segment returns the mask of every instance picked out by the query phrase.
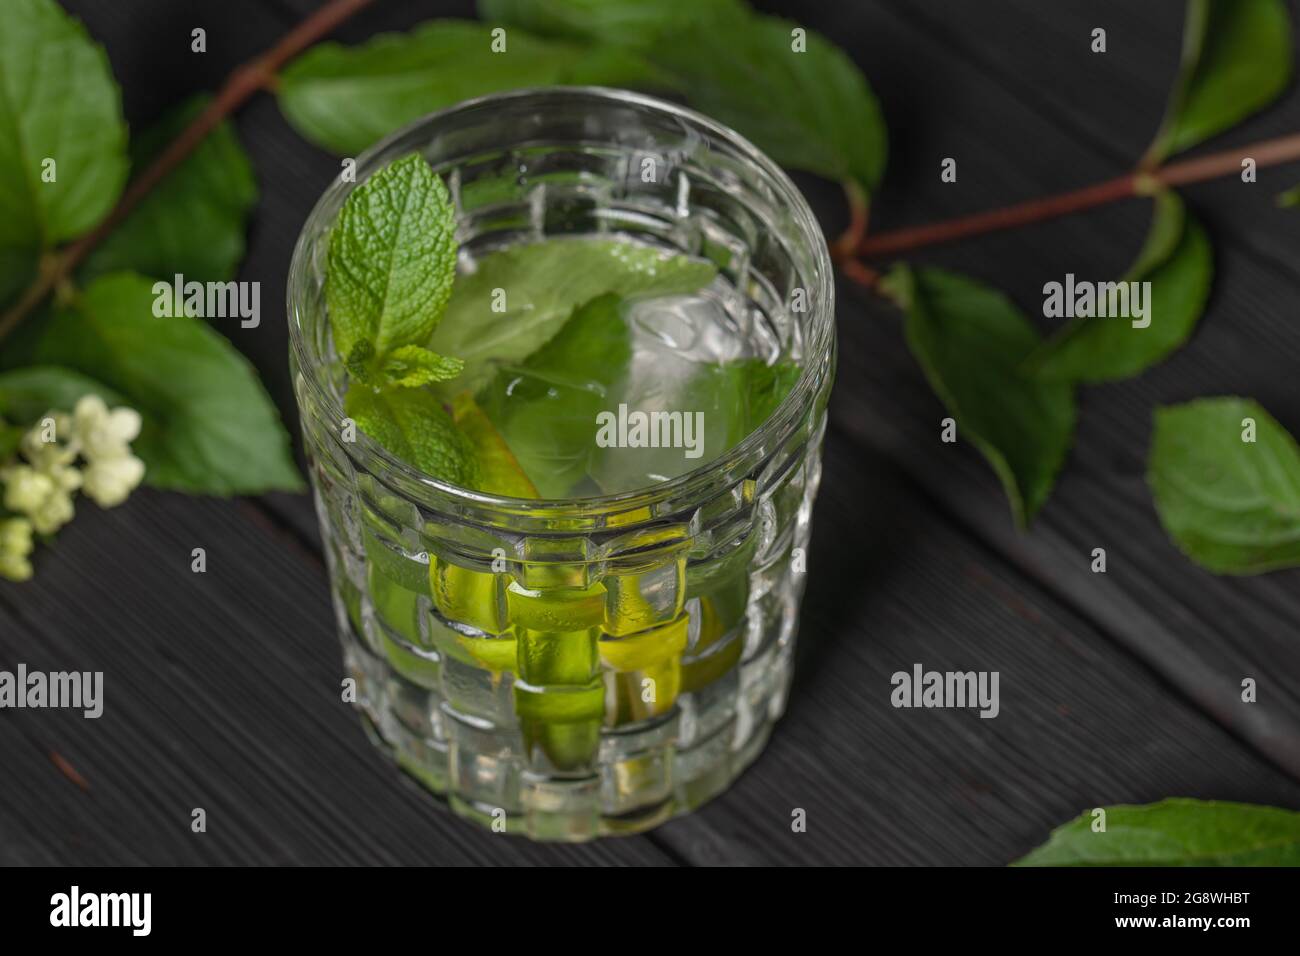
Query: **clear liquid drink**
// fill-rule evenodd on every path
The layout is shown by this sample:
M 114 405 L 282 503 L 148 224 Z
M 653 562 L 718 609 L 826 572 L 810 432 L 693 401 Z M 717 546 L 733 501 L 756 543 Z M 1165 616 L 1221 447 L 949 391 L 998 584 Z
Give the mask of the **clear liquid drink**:
M 717 795 L 761 751 L 787 693 L 834 356 L 832 274 L 823 238 L 802 197 L 779 169 L 734 133 L 678 106 L 623 92 L 569 88 L 489 96 L 428 117 L 361 157 L 357 178 L 414 149 L 424 155 L 452 190 L 461 232 L 460 284 L 534 265 L 551 278 L 522 300 L 484 311 L 453 355 L 532 336 L 528 351 L 476 365 L 471 413 L 487 420 L 536 497 L 507 496 L 453 486 L 400 460 L 362 434 L 348 441 L 343 404 L 348 378 L 331 346 L 322 290 L 327 232 L 352 183 L 335 183 L 311 214 L 294 257 L 289 297 L 295 379 L 348 674 L 373 737 L 405 769 L 468 818 L 538 838 L 574 840 L 644 829 Z M 541 330 L 551 301 L 586 300 L 570 319 Z M 468 416 L 457 395 L 432 392 L 429 398 Z M 600 297 L 605 284 L 619 286 L 619 297 Z

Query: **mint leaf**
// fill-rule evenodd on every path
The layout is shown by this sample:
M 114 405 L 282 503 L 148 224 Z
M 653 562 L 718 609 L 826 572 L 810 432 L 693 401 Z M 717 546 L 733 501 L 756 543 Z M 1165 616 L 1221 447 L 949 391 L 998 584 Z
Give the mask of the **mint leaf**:
M 80 271 L 82 281 L 110 272 L 129 270 L 167 280 L 178 274 L 195 281 L 227 281 L 233 277 L 245 251 L 245 222 L 257 200 L 258 191 L 250 161 L 238 139 L 233 124 L 227 121 L 214 128 L 197 148 L 141 201 L 134 211 L 90 255 Z M 138 173 L 209 103 L 210 97 L 200 95 L 137 138 L 132 145 L 133 170 Z
M 393 350 L 386 356 L 379 370 L 379 383 L 395 387 L 411 388 L 454 379 L 464 370 L 464 362 L 458 358 L 449 358 L 417 345 L 406 345 Z
M 478 0 L 478 10 L 484 20 L 520 27 L 540 36 L 577 39 L 625 46 L 644 47 L 651 45 L 668 33 L 686 28 L 726 24 L 747 16 L 748 8 L 739 0 L 657 0 L 651 4 L 643 0 Z
M 1147 477 L 1162 524 L 1176 544 L 1190 559 L 1219 574 L 1251 574 L 1300 565 L 1300 450 L 1292 436 L 1253 400 L 1220 396 L 1157 409 Z M 1250 420 L 1254 420 L 1255 442 L 1242 440 Z
M 1189 0 L 1185 19 L 1182 63 L 1166 115 L 1143 163 L 1154 166 L 1168 156 L 1195 145 L 1232 126 L 1274 100 L 1288 84 L 1292 68 L 1291 27 L 1285 3 L 1280 0 Z
M 756 15 L 728 25 L 724 32 L 711 25 L 670 32 L 647 53 L 648 59 L 674 77 L 693 107 L 738 130 L 781 165 L 839 180 L 853 180 L 869 193 L 878 185 L 886 163 L 887 135 L 879 105 L 862 73 L 844 52 L 817 33 L 786 20 Z M 795 52 L 794 30 L 806 29 L 806 51 Z
M 432 393 L 420 390 L 378 390 L 355 384 L 347 392 L 345 406 L 348 414 L 365 434 L 394 455 L 434 477 L 463 487 L 477 487 L 479 469 L 470 440 L 456 426 Z
M 69 412 L 84 395 L 99 395 L 111 408 L 124 404 L 124 400 L 112 390 L 90 377 L 74 370 L 51 365 L 22 368 L 0 373 L 0 416 L 21 425 L 30 425 L 51 410 Z
M 34 278 L 38 269 L 39 251 L 34 245 L 24 245 L 8 247 L 0 245 L 0 308 L 7 306 Z
M 352 352 L 361 342 L 380 359 L 393 347 L 421 342 L 433 332 L 451 293 L 456 263 L 455 213 L 447 189 L 422 156 L 412 152 L 376 172 L 348 195 L 330 234 L 325 290 L 336 352 L 346 360 L 353 361 Z
M 1181 199 L 1170 190 L 1157 194 L 1150 232 L 1133 268 L 1120 279 L 1120 283 L 1150 282 L 1150 296 L 1146 301 L 1148 326 L 1135 327 L 1130 319 L 1119 317 L 1075 318 L 1027 361 L 1027 370 L 1045 381 L 1098 382 L 1130 377 L 1159 362 L 1183 345 L 1191 336 L 1208 300 L 1213 270 L 1211 243 L 1203 227 L 1186 213 Z
M 667 80 L 634 54 L 533 37 L 519 29 L 508 29 L 505 52 L 493 52 L 492 26 L 463 20 L 438 20 L 424 23 L 404 34 L 382 34 L 355 48 L 322 42 L 284 69 L 278 89 L 279 104 L 287 119 L 303 136 L 318 145 L 344 155 L 354 155 L 388 133 L 418 117 L 472 97 L 519 88 L 564 84 L 597 84 L 617 86 L 666 86 Z
M 458 385 L 475 391 L 491 378 L 495 364 L 520 362 L 553 337 L 579 306 L 607 292 L 626 297 L 636 295 L 665 295 L 695 291 L 712 281 L 717 271 L 713 263 L 617 240 L 577 238 L 555 238 L 541 242 L 515 246 L 481 257 L 473 272 L 459 276 L 441 323 L 428 344 L 438 353 L 460 356 L 467 365 Z M 504 293 L 504 312 L 497 308 Z
M 7 345 L 0 363 L 9 368 L 30 364 L 57 364 L 92 377 L 115 391 L 144 417 L 143 431 L 132 449 L 149 465 L 146 480 L 153 486 L 195 493 L 252 494 L 274 489 L 301 490 L 302 481 L 292 459 L 288 438 L 251 365 L 228 341 L 201 320 L 186 316 L 154 317 L 154 282 L 133 273 L 116 273 L 96 280 L 69 305 L 25 323 Z
M 734 445 L 758 428 L 772 416 L 797 383 L 802 370 L 794 362 L 782 361 L 769 365 L 756 358 L 724 366 L 739 378 L 747 404 L 747 416 L 743 425 L 743 431 L 730 443 Z
M 900 265 L 887 278 L 883 286 L 907 312 L 906 339 L 931 385 L 958 424 L 958 439 L 972 441 L 987 459 L 1005 487 L 1017 525 L 1024 526 L 1046 501 L 1071 443 L 1075 419 L 1074 389 L 1069 385 L 1038 381 L 1022 372 L 1023 361 L 1041 344 L 1038 334 L 1021 312 L 999 292 L 968 278 L 936 269 L 912 270 Z
M 502 367 L 481 397 L 482 408 L 497 428 L 524 471 L 544 498 L 566 497 L 586 474 L 595 445 L 598 413 L 611 407 L 611 396 L 631 356 L 630 332 L 620 313 L 620 297 L 607 293 L 576 309 L 558 333 L 547 344 L 519 364 Z
M 10 0 L 4 8 L 4 26 L 0 33 L 0 183 L 0 303 L 29 281 L 40 251 L 88 231 L 113 207 L 127 175 L 126 127 L 121 114 L 120 96 L 103 49 L 91 41 L 81 24 L 67 16 L 54 0 Z M 43 181 L 43 174 L 53 174 L 53 181 Z
M 1053 831 L 1049 841 L 1012 865 L 1021 866 L 1300 866 L 1300 813 L 1277 808 L 1239 803 L 1172 798 L 1150 805 L 1123 805 L 1106 808 L 1106 830 L 1093 832 L 1094 814 L 1090 811 Z

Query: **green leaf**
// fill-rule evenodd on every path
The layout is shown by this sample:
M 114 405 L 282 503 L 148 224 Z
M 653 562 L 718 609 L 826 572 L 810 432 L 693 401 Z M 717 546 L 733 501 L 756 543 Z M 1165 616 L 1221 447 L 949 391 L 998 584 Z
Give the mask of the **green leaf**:
M 1300 866 L 1300 813 L 1283 809 L 1239 803 L 1173 798 L 1149 805 L 1122 805 L 1105 808 L 1106 830 L 1094 832 L 1092 810 L 1053 831 L 1049 841 L 1012 865 L 1026 866 Z
M 1046 381 L 1097 382 L 1124 378 L 1140 373 L 1181 347 L 1191 336 L 1208 300 L 1213 272 L 1212 248 L 1204 228 L 1187 213 L 1180 198 L 1169 190 L 1156 195 L 1154 214 L 1148 237 L 1133 267 L 1118 282 L 1150 282 L 1149 295 L 1145 296 L 1147 325 L 1133 326 L 1133 320 L 1122 317 L 1075 318 L 1027 361 L 1027 370 Z
M 801 368 L 793 362 L 783 361 L 770 365 L 756 359 L 750 359 L 723 368 L 735 368 L 741 380 L 748 407 L 748 414 L 743 433 L 733 443 L 737 442 L 762 425 L 777 409 L 794 388 L 801 373 Z
M 1292 66 L 1290 21 L 1284 0 L 1188 0 L 1184 33 L 1182 63 L 1166 115 L 1144 162 L 1148 167 L 1226 130 L 1274 100 L 1288 84 Z
M 620 296 L 677 294 L 696 291 L 711 282 L 717 273 L 713 263 L 616 240 L 576 238 L 557 238 L 516 246 L 480 258 L 474 271 L 458 278 L 442 321 L 428 345 L 437 352 L 462 358 L 467 366 L 457 386 L 475 391 L 491 378 L 495 364 L 521 362 L 555 335 L 577 307 L 609 291 Z
M 455 213 L 446 187 L 421 155 L 412 152 L 376 172 L 349 194 L 330 233 L 325 293 L 337 353 L 350 359 L 354 348 L 362 344 L 380 358 L 397 346 L 422 342 L 433 332 L 451 293 L 456 263 Z
M 566 38 L 641 48 L 651 45 L 668 33 L 687 28 L 729 23 L 747 16 L 748 8 L 738 0 L 592 0 L 478 0 L 479 15 L 485 20 L 520 27 L 539 36 Z
M 17 451 L 20 446 L 24 431 L 21 427 L 12 425 L 0 420 L 0 462 L 4 462 Z
M 1255 401 L 1222 396 L 1157 409 L 1147 475 L 1162 525 L 1187 557 L 1217 574 L 1251 574 L 1300 565 L 1300 451 L 1294 438 Z M 1254 441 L 1246 441 L 1250 424 L 1253 420 Z
M 1276 205 L 1280 208 L 1293 208 L 1300 205 L 1300 185 L 1297 185 L 1277 195 L 1275 199 Z
M 273 489 L 300 490 L 303 486 L 275 408 L 261 386 L 251 365 L 227 340 L 201 320 L 189 316 L 157 317 L 152 312 L 158 296 L 152 280 L 130 273 L 118 273 L 96 279 L 73 303 L 25 324 L 4 351 L 3 365 L 56 364 L 98 379 L 143 415 L 144 428 L 133 448 L 148 465 L 147 480 L 153 486 L 194 493 L 253 494 Z
M 17 298 L 19 293 L 29 285 L 35 277 L 38 269 L 39 253 L 35 247 L 9 246 L 0 245 L 0 308 L 7 306 L 11 301 Z
M 566 498 L 587 473 L 592 453 L 596 450 L 597 414 L 610 408 L 612 392 L 626 370 L 631 353 L 630 332 L 620 313 L 620 297 L 606 293 L 579 307 L 549 342 L 518 365 L 503 366 L 481 397 L 483 407 L 527 475 L 544 498 Z
M 453 421 L 473 446 L 479 469 L 477 489 L 493 494 L 525 498 L 538 498 L 537 489 L 525 474 L 511 450 L 486 415 L 468 392 L 462 392 L 453 400 L 452 411 Z
M 354 155 L 397 128 L 418 117 L 475 96 L 520 88 L 564 84 L 665 87 L 669 81 L 632 52 L 614 49 L 589 49 L 582 45 L 533 37 L 518 28 L 507 30 L 505 52 L 493 52 L 492 26 L 469 21 L 436 19 L 402 34 L 382 34 L 357 47 L 346 47 L 336 43 L 320 43 L 283 70 L 278 91 L 280 106 L 288 120 L 303 136 L 318 145 L 344 155 Z
M 100 396 L 110 408 L 124 404 L 124 400 L 116 393 L 91 377 L 68 368 L 49 365 L 22 368 L 0 373 L 0 416 L 22 425 L 30 425 L 50 411 L 71 412 L 80 398 L 91 394 Z
M 843 51 L 812 30 L 806 30 L 806 52 L 795 52 L 793 30 L 805 29 L 790 21 L 755 15 L 721 30 L 713 25 L 668 33 L 647 55 L 651 61 L 676 78 L 692 106 L 739 131 L 782 165 L 834 179 L 857 181 L 869 194 L 878 185 L 886 163 L 887 133 L 877 100 L 860 70 Z
M 90 40 L 82 24 L 68 17 L 54 0 L 10 0 L 5 5 L 0 40 L 0 183 L 0 303 L 29 282 L 40 251 L 88 231 L 112 208 L 122 188 L 127 173 L 126 127 L 121 114 L 120 96 L 103 49 Z M 54 161 L 52 181 L 44 181 L 46 159 Z
M 105 273 L 129 270 L 167 280 L 178 274 L 199 282 L 231 280 L 244 253 L 246 220 L 259 195 L 252 167 L 231 122 L 221 122 L 196 149 L 149 193 L 126 219 L 90 255 L 80 273 L 83 282 Z M 134 172 L 139 173 L 210 101 L 209 96 L 196 97 L 135 140 L 132 150 Z
M 1017 525 L 1024 526 L 1046 501 L 1071 443 L 1075 419 L 1074 389 L 1069 385 L 1039 381 L 1021 371 L 1025 359 L 1039 347 L 1040 339 L 1032 325 L 1010 301 L 993 289 L 963 276 L 936 269 L 912 270 L 899 265 L 885 281 L 884 288 L 907 312 L 906 331 L 908 343 L 929 381 L 958 424 L 958 439 L 970 439 L 985 456 L 1005 487 Z
M 479 479 L 479 469 L 470 440 L 460 431 L 432 393 L 415 389 L 379 390 L 355 384 L 348 389 L 345 406 L 348 414 L 363 432 L 391 453 L 430 475 L 445 481 L 466 487 L 475 487 Z
M 464 370 L 464 363 L 461 359 L 443 356 L 419 345 L 406 345 L 393 350 L 386 356 L 379 370 L 379 381 L 393 387 L 411 388 L 454 379 Z

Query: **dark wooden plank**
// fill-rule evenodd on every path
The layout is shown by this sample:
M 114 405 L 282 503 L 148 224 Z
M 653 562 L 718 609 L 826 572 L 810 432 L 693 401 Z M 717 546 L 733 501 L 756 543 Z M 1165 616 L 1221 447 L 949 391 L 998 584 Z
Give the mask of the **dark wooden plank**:
M 0 710 L 0 740 L 5 776 L 0 817 L 0 865 L 49 866 L 60 863 L 59 843 L 74 847 L 84 845 L 87 835 L 85 823 L 80 813 L 85 795 L 60 773 L 52 758 L 48 731 L 41 733 L 14 710 Z M 0 668 L 11 668 L 16 661 L 25 659 L 29 634 L 5 599 L 15 596 L 0 589 Z M 65 726 L 78 718 L 62 712 L 45 712 L 49 722 Z M 45 807 L 50 815 L 38 824 L 27 811 L 32 807 Z M 118 845 L 117 850 L 126 858 L 130 858 L 129 849 Z M 105 838 L 114 840 L 114 835 L 106 833 Z M 76 666 L 64 660 L 64 667 Z
M 1246 750 L 1218 725 L 1175 696 L 1158 677 L 989 547 L 955 528 L 894 462 L 832 433 L 816 515 L 794 688 L 788 713 L 778 726 L 768 750 L 728 793 L 701 811 L 657 831 L 677 852 L 699 863 L 1005 864 L 1043 840 L 1050 828 L 1088 807 L 1180 795 L 1300 806 L 1300 785 Z M 999 670 L 1002 713 L 988 720 L 968 711 L 894 709 L 889 675 L 919 662 L 928 670 Z M 807 810 L 807 833 L 791 832 L 792 808 Z
M 32 582 L 0 585 L 0 663 L 9 670 L 20 660 L 32 669 L 104 671 L 104 716 L 91 721 L 64 711 L 8 711 L 0 724 L 0 765 L 24 769 L 21 783 L 0 790 L 0 833 L 27 832 L 39 838 L 0 847 L 5 862 L 32 861 L 42 851 L 61 863 L 439 863 L 663 864 L 671 860 L 642 837 L 581 846 L 549 846 L 489 833 L 459 821 L 388 763 L 368 741 L 352 708 L 339 699 L 342 668 L 323 570 L 270 529 L 243 503 L 140 491 L 126 506 L 102 513 L 90 505 L 59 536 L 58 547 L 41 553 L 39 572 Z M 49 761 L 50 750 L 62 755 L 89 785 L 84 793 Z M 207 833 L 190 833 L 190 813 L 197 806 L 208 811 Z M 195 546 L 207 549 L 208 572 L 192 573 L 190 553 Z

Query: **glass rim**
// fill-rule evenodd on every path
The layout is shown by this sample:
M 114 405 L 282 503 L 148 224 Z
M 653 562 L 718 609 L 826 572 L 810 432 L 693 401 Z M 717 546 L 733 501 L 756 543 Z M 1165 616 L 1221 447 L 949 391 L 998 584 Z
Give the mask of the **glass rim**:
M 589 85 L 528 87 L 470 98 L 414 119 L 375 143 L 356 157 L 356 169 L 361 170 L 413 131 L 488 105 L 532 98 L 585 99 L 627 104 L 663 113 L 726 142 L 763 173 L 800 231 L 810 236 L 814 262 L 807 357 L 794 388 L 763 423 L 721 455 L 671 479 L 624 492 L 569 498 L 523 498 L 489 493 L 454 484 L 415 467 L 358 430 L 348 453 L 378 460 L 408 488 L 421 488 L 475 507 L 519 512 L 592 514 L 645 508 L 663 500 L 693 497 L 715 482 L 715 475 L 732 470 L 775 435 L 791 427 L 814 396 L 834 351 L 834 281 L 829 249 L 820 226 L 805 197 L 783 169 L 743 135 L 711 117 L 671 101 L 622 89 Z M 320 222 L 336 199 L 364 181 L 347 182 L 340 173 L 317 199 L 296 240 L 287 279 L 286 304 L 292 354 L 317 406 L 334 422 L 347 418 L 343 406 L 323 379 L 321 365 L 305 331 L 303 308 L 295 292 L 307 276 L 310 243 L 323 232 Z

